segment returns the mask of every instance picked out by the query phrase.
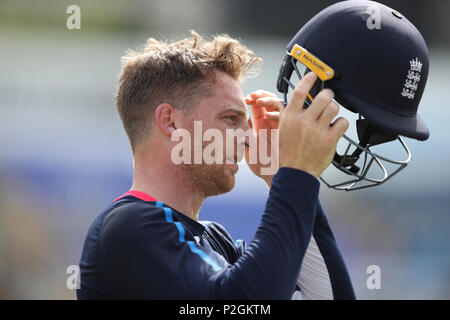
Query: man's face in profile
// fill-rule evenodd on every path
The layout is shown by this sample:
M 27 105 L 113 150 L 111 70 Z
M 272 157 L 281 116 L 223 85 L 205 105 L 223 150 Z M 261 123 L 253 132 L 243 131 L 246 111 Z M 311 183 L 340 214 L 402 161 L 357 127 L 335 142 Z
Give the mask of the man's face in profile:
M 235 183 L 235 175 L 238 170 L 238 163 L 243 157 L 243 147 L 245 140 L 236 138 L 226 139 L 227 131 L 240 129 L 245 131 L 250 128 L 248 124 L 249 114 L 239 82 L 222 72 L 216 72 L 216 77 L 206 95 L 200 98 L 194 109 L 185 116 L 184 125 L 191 135 L 191 153 L 192 164 L 181 164 L 197 187 L 203 190 L 206 197 L 231 191 Z M 211 163 L 205 163 L 205 155 L 212 155 L 215 160 Z M 199 157 L 199 151 L 201 154 L 201 164 L 195 164 L 194 159 Z M 206 133 L 214 131 L 222 134 L 210 137 Z M 201 151 L 199 145 L 195 146 L 195 140 L 201 141 Z M 221 148 L 210 148 L 213 144 L 217 146 L 221 144 Z M 230 144 L 234 148 L 230 157 Z M 218 138 L 222 141 L 214 141 Z M 229 147 L 227 154 L 227 143 Z

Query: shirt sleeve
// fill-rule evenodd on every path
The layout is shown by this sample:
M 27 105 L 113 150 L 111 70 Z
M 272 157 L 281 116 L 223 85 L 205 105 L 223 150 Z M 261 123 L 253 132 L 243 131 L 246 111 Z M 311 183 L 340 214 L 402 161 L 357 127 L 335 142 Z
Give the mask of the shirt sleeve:
M 294 291 L 302 260 L 311 238 L 318 201 L 319 182 L 316 178 L 303 171 L 290 168 L 280 168 L 274 178 L 263 216 L 254 238 L 243 254 L 233 265 L 229 265 L 219 254 L 198 244 L 186 234 L 181 223 L 173 219 L 169 208 L 154 208 L 150 210 L 144 203 L 134 203 L 132 210 L 120 207 L 105 219 L 99 242 L 105 286 L 114 298 L 171 299 L 290 299 Z
M 333 293 L 333 297 L 338 300 L 345 299 L 354 300 L 356 298 L 349 274 L 343 258 L 339 248 L 320 202 L 319 201 L 317 208 L 317 213 L 313 233 L 315 239 L 326 264 Z

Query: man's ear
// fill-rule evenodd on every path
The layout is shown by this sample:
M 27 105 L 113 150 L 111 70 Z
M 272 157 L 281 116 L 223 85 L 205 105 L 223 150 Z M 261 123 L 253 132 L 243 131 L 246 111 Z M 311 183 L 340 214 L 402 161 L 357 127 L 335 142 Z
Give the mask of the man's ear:
M 175 115 L 176 109 L 175 111 L 174 107 L 167 103 L 162 103 L 156 108 L 154 116 L 155 116 L 155 123 L 160 130 L 165 133 L 169 135 L 172 135 L 173 131 L 176 130 L 175 121 Z

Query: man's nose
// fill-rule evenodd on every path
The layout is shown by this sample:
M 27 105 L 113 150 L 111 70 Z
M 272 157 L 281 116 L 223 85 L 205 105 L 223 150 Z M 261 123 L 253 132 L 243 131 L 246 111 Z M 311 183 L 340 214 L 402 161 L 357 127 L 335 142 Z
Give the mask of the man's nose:
M 251 118 L 250 118 L 244 122 L 243 125 L 243 130 L 246 131 L 250 129 L 252 129 L 252 125 Z
M 245 121 L 245 123 L 242 128 L 243 129 L 245 134 L 244 135 L 245 141 L 242 141 L 242 144 L 244 144 L 247 146 L 249 146 L 251 144 L 251 140 L 255 139 L 254 133 L 253 132 L 253 128 L 251 120 L 251 118 L 249 118 L 249 119 Z

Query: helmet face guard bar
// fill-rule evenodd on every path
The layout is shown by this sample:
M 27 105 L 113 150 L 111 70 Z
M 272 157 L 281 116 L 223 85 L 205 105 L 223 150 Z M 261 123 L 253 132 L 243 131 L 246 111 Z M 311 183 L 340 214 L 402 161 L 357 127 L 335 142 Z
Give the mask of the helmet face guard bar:
M 338 190 L 342 190 L 351 191 L 376 186 L 385 182 L 391 178 L 407 166 L 411 158 L 411 154 L 403 139 L 396 134 L 385 130 L 372 124 L 360 115 L 357 121 L 357 131 L 359 142 L 356 142 L 346 135 L 342 136 L 348 143 L 344 153 L 341 155 L 336 151 L 332 163 L 335 167 L 345 174 L 353 178 L 342 182 L 332 183 L 323 175 L 319 178 L 329 187 Z M 306 67 L 305 73 L 312 71 L 317 74 L 318 79 L 312 90 L 317 93 L 325 87 L 325 81 L 332 79 L 335 75 L 335 71 L 308 51 L 298 45 L 294 45 L 290 53 L 288 52 L 285 57 L 282 64 L 277 82 L 277 89 L 284 95 L 284 107 L 288 102 L 288 96 L 289 88 L 294 89 L 295 85 L 291 81 L 291 77 L 294 72 L 299 80 L 303 77 L 297 65 L 298 61 Z M 396 140 L 401 146 L 406 155 L 405 160 L 393 160 L 378 154 L 372 151 L 371 147 Z M 308 108 L 314 99 L 309 93 L 305 101 L 304 108 Z M 378 173 L 377 178 L 373 178 L 368 175 L 369 171 L 373 166 Z M 388 171 L 383 162 L 396 166 L 396 168 Z M 355 164 L 360 160 L 364 163 L 359 166 Z M 353 151 L 351 151 L 353 145 Z
M 332 164 L 341 171 L 353 177 L 352 179 L 343 182 L 331 184 L 322 176 L 319 178 L 329 187 L 338 190 L 342 190 L 351 191 L 376 186 L 385 182 L 391 178 L 407 166 L 411 158 L 411 154 L 407 146 L 401 137 L 396 138 L 406 154 L 406 159 L 401 161 L 390 159 L 373 152 L 370 148 L 370 146 L 362 147 L 360 143 L 355 142 L 346 135 L 342 136 L 348 143 L 345 153 L 340 156 L 336 151 Z M 361 169 L 353 163 L 350 169 L 344 166 L 343 163 L 347 157 L 353 158 L 353 154 L 349 155 L 349 151 L 352 145 L 364 155 L 364 163 Z M 374 178 L 368 177 L 368 173 L 374 163 L 376 164 L 379 172 L 381 172 L 382 178 Z M 383 163 L 385 162 L 398 166 L 394 170 L 388 173 L 388 171 Z M 351 162 L 356 162 L 360 157 L 359 155 L 357 160 L 351 158 Z M 358 171 L 352 169 L 356 167 Z

